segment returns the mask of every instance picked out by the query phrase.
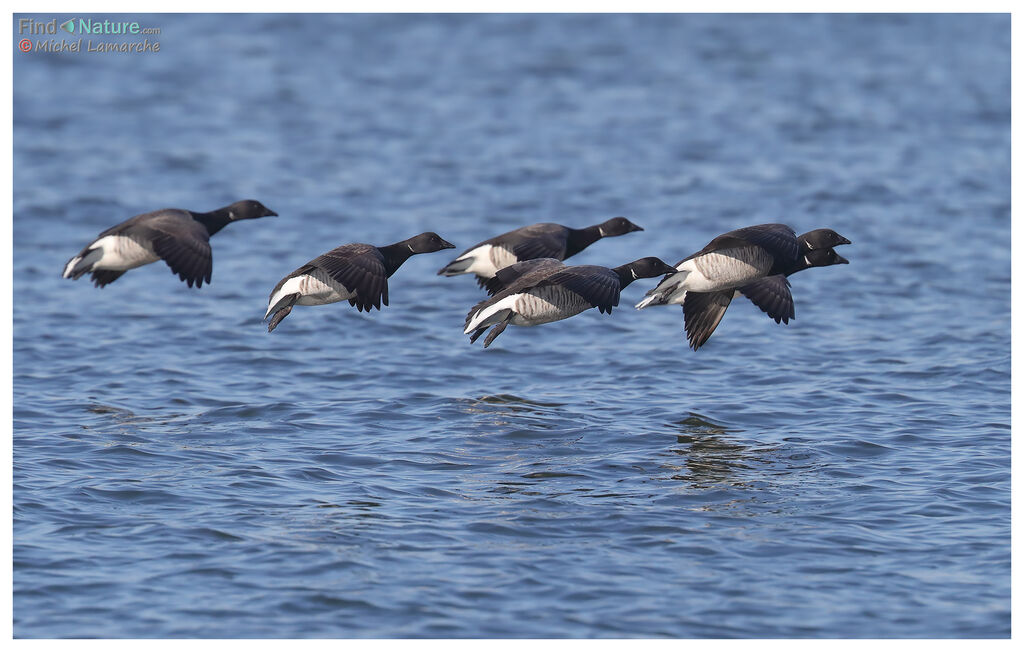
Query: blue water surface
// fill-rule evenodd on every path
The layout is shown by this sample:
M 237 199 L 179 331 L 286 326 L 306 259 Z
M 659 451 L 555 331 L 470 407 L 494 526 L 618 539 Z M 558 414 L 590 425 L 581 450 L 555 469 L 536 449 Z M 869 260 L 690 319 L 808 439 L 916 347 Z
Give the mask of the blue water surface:
M 1010 628 L 1010 18 L 1005 15 L 268 15 L 131 15 L 158 33 L 159 52 L 14 53 L 13 634 L 22 637 L 1008 637 Z M 327 249 L 349 242 L 391 243 L 429 228 L 462 248 L 503 231 L 540 220 L 585 225 L 625 214 L 646 230 L 594 244 L 572 262 L 613 266 L 650 254 L 675 262 L 726 230 L 763 222 L 787 222 L 799 232 L 828 225 L 854 242 L 840 252 L 852 262 L 793 276 L 797 320 L 780 326 L 740 298 L 701 351 L 687 350 L 679 308 L 631 309 L 654 281 L 630 285 L 612 316 L 592 312 L 539 328 L 510 328 L 486 351 L 461 334 L 465 312 L 483 296 L 470 278 L 434 275 L 457 251 L 413 257 L 391 278 L 390 307 L 365 315 L 345 304 L 298 308 L 269 336 L 261 321 L 269 291 L 282 276 Z M 188 289 L 160 262 L 130 272 L 104 290 L 59 278 L 65 262 L 102 230 L 133 215 L 168 206 L 207 211 L 244 197 L 258 198 L 281 216 L 231 225 L 214 238 L 213 283 Z

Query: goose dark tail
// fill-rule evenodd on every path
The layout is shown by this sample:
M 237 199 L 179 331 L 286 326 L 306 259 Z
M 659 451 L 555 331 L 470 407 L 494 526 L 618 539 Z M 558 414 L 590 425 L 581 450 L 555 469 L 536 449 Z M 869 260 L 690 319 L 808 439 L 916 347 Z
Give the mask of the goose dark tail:
M 275 304 L 272 317 L 268 325 L 268 333 L 273 331 L 282 320 L 291 312 L 292 308 L 300 296 L 297 293 L 288 295 L 280 300 Z
M 511 314 L 505 318 L 505 319 L 494 326 L 488 334 L 484 341 L 484 348 L 487 348 L 497 336 L 501 334 L 511 320 Z
M 98 249 L 86 250 L 78 255 L 71 258 L 66 264 L 61 277 L 76 280 L 91 271 L 93 266 L 102 256 L 102 251 Z
M 451 276 L 466 273 L 467 269 L 472 265 L 473 261 L 470 257 L 463 259 L 458 259 L 451 262 L 437 272 L 438 275 Z

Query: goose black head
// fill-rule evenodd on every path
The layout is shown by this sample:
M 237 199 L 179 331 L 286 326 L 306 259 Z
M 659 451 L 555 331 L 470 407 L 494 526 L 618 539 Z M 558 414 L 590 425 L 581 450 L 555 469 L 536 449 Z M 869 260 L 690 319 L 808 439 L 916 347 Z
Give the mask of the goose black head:
M 634 278 L 650 278 L 677 272 L 676 268 L 668 264 L 656 257 L 645 257 L 629 263 L 625 266 L 629 269 Z
M 249 199 L 236 202 L 227 207 L 228 216 L 231 221 L 235 221 L 247 219 L 253 219 L 270 216 L 277 216 L 277 213 L 269 209 L 258 201 Z
M 598 225 L 599 232 L 602 237 L 620 236 L 635 231 L 643 231 L 643 228 L 633 223 L 626 218 L 621 216 L 612 218 Z
M 620 281 L 620 287 L 624 288 L 633 281 L 642 278 L 650 278 L 672 273 L 674 273 L 678 270 L 656 257 L 645 257 L 618 267 L 612 269 L 618 274 Z
M 431 253 L 445 249 L 454 248 L 454 245 L 446 241 L 434 232 L 425 232 L 408 239 L 404 242 L 413 254 Z
M 808 251 L 819 249 L 825 249 L 846 244 L 852 244 L 849 240 L 831 229 L 824 228 L 810 231 L 797 237 L 804 254 Z
M 838 254 L 830 247 L 826 249 L 814 249 L 804 254 L 804 261 L 808 267 L 819 267 L 840 264 L 847 264 L 850 262 Z

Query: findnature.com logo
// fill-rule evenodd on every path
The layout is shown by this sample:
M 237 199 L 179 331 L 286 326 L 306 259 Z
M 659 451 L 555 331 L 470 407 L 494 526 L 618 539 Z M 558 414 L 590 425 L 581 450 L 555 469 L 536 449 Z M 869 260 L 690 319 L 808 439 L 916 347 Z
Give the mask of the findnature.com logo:
M 121 34 L 145 34 L 160 34 L 160 28 L 142 28 L 138 22 L 131 21 L 113 22 L 107 20 L 103 21 L 96 21 L 84 18 L 68 20 L 60 24 L 60 28 L 69 33 L 110 35 Z
M 59 22 L 57 18 L 46 21 L 41 21 L 30 18 L 20 18 L 18 22 L 18 34 L 43 37 L 35 40 L 23 37 L 18 44 L 18 49 L 25 53 L 37 51 L 52 53 L 69 52 L 129 52 L 133 53 L 156 52 L 160 50 L 160 41 L 150 41 L 148 35 L 159 35 L 162 30 L 158 27 L 143 27 L 139 22 L 130 20 L 123 21 L 99 20 L 88 18 L 73 18 Z M 126 36 L 130 37 L 141 36 L 146 37 L 141 41 L 125 42 L 85 39 L 86 36 Z M 58 36 L 58 29 L 81 38 L 74 39 L 46 37 L 50 35 Z

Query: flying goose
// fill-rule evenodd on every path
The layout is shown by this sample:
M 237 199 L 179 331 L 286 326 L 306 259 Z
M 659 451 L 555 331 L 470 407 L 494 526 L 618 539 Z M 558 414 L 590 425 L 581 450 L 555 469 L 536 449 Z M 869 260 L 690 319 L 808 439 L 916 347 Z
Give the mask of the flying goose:
M 780 224 L 765 224 L 735 230 L 717 237 L 703 249 L 675 264 L 676 273 L 667 275 L 636 307 L 642 309 L 651 305 L 682 304 L 687 335 L 691 347 L 696 350 L 706 342 L 721 320 L 733 297 L 743 294 L 778 323 L 787 322 L 796 316 L 787 276 L 807 268 L 849 263 L 834 251 L 833 246 L 851 244 L 849 240 L 830 229 L 818 229 L 796 236 L 788 226 Z
M 614 217 L 600 224 L 579 229 L 575 229 L 554 223 L 540 223 L 516 229 L 481 242 L 468 249 L 439 271 L 438 275 L 451 276 L 471 273 L 476 275 L 478 284 L 483 287 L 487 279 L 494 277 L 497 270 L 521 261 L 540 258 L 551 258 L 563 260 L 578 253 L 601 238 L 617 236 L 644 230 L 624 217 Z
M 62 277 L 76 280 L 84 274 L 91 273 L 94 284 L 101 288 L 116 280 L 128 270 L 163 259 L 174 273 L 190 286 L 201 287 L 204 281 L 210 284 L 212 272 L 212 254 L 208 239 L 231 222 L 278 215 L 256 200 L 243 200 L 208 213 L 195 212 L 182 209 L 163 209 L 138 215 L 104 231 L 78 254 L 66 263 Z
M 518 275 L 503 289 L 490 298 L 475 305 L 467 315 L 464 333 L 471 334 L 470 342 L 475 341 L 488 327 L 494 326 L 483 342 L 485 349 L 510 324 L 518 326 L 534 326 L 567 318 L 594 307 L 609 314 L 619 301 L 620 291 L 638 278 L 649 278 L 675 271 L 672 267 L 655 257 L 648 257 L 614 268 L 589 265 L 577 266 L 565 266 L 553 259 L 541 259 L 519 264 Z
M 380 247 L 359 243 L 342 245 L 310 261 L 283 278 L 272 290 L 264 320 L 271 317 L 267 332 L 272 332 L 289 313 L 294 305 L 321 305 L 347 300 L 361 312 L 388 304 L 388 278 L 412 255 L 434 252 L 455 247 L 433 232 L 426 232 L 403 241 Z

